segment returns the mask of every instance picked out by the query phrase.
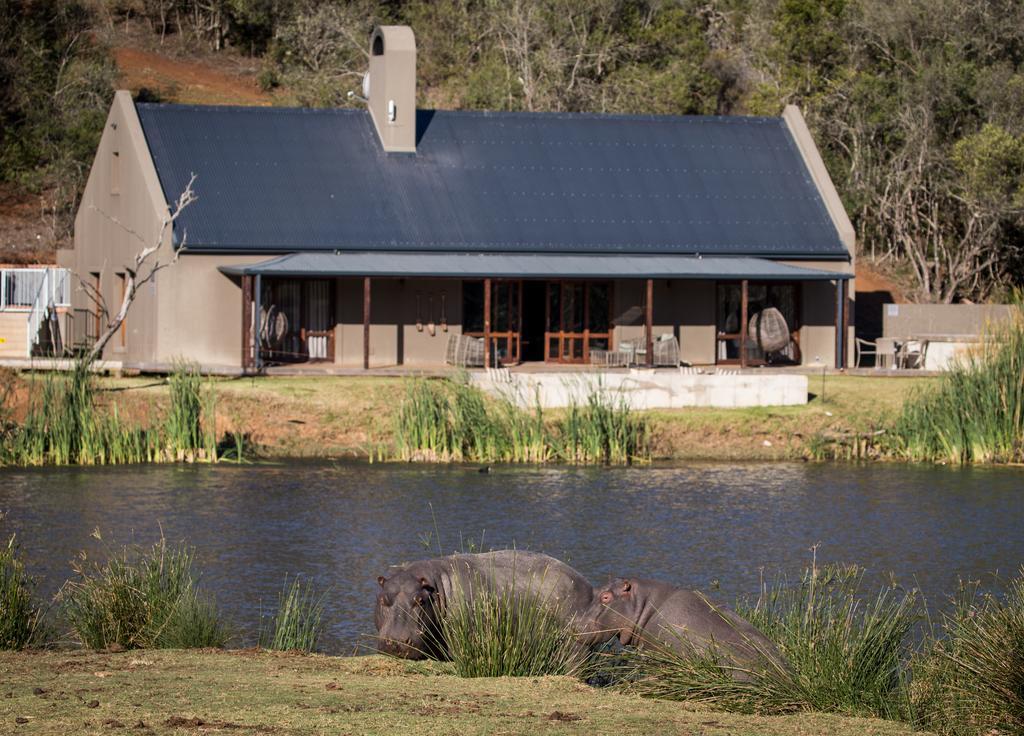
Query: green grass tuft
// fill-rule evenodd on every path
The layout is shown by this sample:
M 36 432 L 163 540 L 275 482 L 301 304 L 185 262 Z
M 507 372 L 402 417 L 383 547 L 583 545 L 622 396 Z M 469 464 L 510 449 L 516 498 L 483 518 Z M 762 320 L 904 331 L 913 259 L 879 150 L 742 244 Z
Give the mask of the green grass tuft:
M 45 644 L 49 638 L 49 629 L 44 620 L 44 609 L 34 600 L 35 581 L 27 574 L 13 534 L 5 547 L 0 548 L 0 649 L 18 650 Z
M 438 635 L 444 643 L 438 650 L 446 652 L 456 674 L 463 677 L 521 677 L 555 675 L 577 675 L 582 672 L 590 656 L 586 648 L 578 644 L 574 628 L 548 602 L 533 594 L 518 593 L 511 589 L 496 590 L 484 583 L 480 583 L 472 596 L 459 595 L 440 618 Z
M 771 584 L 764 584 L 756 602 L 740 601 L 736 611 L 773 641 L 787 661 L 783 666 L 766 653 L 760 666 L 753 668 L 736 664 L 727 653 L 715 647 L 700 652 L 680 636 L 680 647 L 650 647 L 627 651 L 611 658 L 610 677 L 624 688 L 644 696 L 694 702 L 720 710 L 761 715 L 806 711 L 901 720 L 910 716 L 907 667 L 909 633 L 919 618 L 916 595 L 889 584 L 871 599 L 860 596 L 865 571 L 853 566 L 811 566 L 795 584 L 783 577 Z
M 194 551 L 185 545 L 170 546 L 162 536 L 150 549 L 132 550 L 126 547 L 110 555 L 106 564 L 90 563 L 84 557 L 73 565 L 76 577 L 66 583 L 60 594 L 64 614 L 76 636 L 86 646 L 92 649 L 121 648 L 170 648 L 223 647 L 229 638 L 229 631 L 214 603 L 199 592 L 193 572 Z
M 875 596 L 863 597 L 864 569 L 855 566 L 812 566 L 793 584 L 784 577 L 771 584 L 763 584 L 761 594 L 755 602 L 738 604 L 737 611 L 776 644 L 792 668 L 800 699 L 807 710 L 893 719 L 905 717 L 908 709 L 906 662 L 910 654 L 908 647 L 909 635 L 921 616 L 915 590 L 907 591 L 894 584 L 885 585 Z
M 310 652 L 314 651 L 323 631 L 323 619 L 325 594 L 317 594 L 309 580 L 304 585 L 300 577 L 296 577 L 290 583 L 286 578 L 283 590 L 279 593 L 277 611 L 271 621 L 268 629 L 261 628 L 259 635 L 259 646 L 266 649 Z
M 1015 579 L 1010 582 L 1003 597 L 988 593 L 981 593 L 976 583 L 962 585 L 951 612 L 944 616 L 944 636 L 930 639 L 914 664 L 915 683 L 912 692 L 919 726 L 946 736 L 967 736 L 975 734 L 1024 734 L 1024 567 Z

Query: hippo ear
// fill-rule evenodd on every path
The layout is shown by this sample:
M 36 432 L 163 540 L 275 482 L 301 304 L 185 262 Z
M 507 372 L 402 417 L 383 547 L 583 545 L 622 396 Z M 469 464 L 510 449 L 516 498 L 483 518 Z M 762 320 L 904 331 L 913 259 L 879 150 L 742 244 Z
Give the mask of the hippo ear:
M 378 584 L 382 587 L 384 586 L 387 580 L 387 578 L 381 575 L 377 577 L 377 580 Z
M 425 577 L 420 577 L 419 580 L 422 589 L 429 593 L 433 593 L 435 589 L 434 588 Z
M 629 580 L 624 580 L 622 584 L 621 589 L 623 593 L 627 593 L 631 591 L 632 585 Z

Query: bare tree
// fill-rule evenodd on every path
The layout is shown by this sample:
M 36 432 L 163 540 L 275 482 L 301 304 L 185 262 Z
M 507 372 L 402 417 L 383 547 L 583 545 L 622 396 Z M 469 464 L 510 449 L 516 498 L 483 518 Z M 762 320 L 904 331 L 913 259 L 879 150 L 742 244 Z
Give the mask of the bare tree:
M 157 235 L 152 242 L 116 218 L 94 206 L 90 207 L 142 243 L 142 249 L 136 253 L 131 264 L 123 266 L 126 277 L 124 293 L 117 311 L 111 314 L 100 290 L 79 276 L 80 286 L 101 317 L 106 323 L 86 357 L 86 362 L 90 363 L 100 357 L 106 345 L 123 324 L 141 286 L 153 280 L 158 272 L 176 262 L 187 244 L 185 234 L 178 247 L 173 249 L 170 259 L 162 260 L 159 253 L 167 233 L 184 210 L 197 199 L 192 186 L 197 178 L 193 172 L 188 183 L 171 210 L 165 213 Z

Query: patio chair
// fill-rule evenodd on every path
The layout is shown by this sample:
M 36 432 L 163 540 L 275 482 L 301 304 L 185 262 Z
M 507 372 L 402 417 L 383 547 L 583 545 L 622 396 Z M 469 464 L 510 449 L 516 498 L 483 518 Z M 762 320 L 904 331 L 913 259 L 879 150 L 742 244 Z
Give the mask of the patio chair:
M 678 366 L 680 349 L 677 338 L 672 334 L 661 335 L 653 344 L 653 362 L 655 366 Z
M 856 338 L 855 343 L 855 366 L 859 368 L 864 357 L 870 356 L 874 358 L 874 365 L 876 369 L 895 367 L 897 350 L 895 339 L 890 337 L 880 337 L 873 341 Z
M 898 367 L 905 369 L 924 369 L 928 342 L 923 340 L 908 339 L 901 342 L 897 357 L 897 361 Z

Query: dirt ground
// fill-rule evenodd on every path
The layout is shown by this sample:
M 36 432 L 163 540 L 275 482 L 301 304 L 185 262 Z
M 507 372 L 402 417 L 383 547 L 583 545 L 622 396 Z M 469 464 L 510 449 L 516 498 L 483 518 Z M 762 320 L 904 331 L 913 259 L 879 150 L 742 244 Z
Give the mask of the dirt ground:
M 255 67 L 243 68 L 236 72 L 226 71 L 231 65 L 215 67 L 206 61 L 181 59 L 133 46 L 114 47 L 113 53 L 120 73 L 119 88 L 131 90 L 136 97 L 141 90 L 146 90 L 150 96 L 163 101 L 184 104 L 257 106 L 272 104 L 272 97 L 259 89 L 255 80 Z
M 743 716 L 696 710 L 686 704 L 642 699 L 588 686 L 566 677 L 464 679 L 444 673 L 443 665 L 406 662 L 377 656 L 346 658 L 249 651 L 139 651 L 112 654 L 78 652 L 0 653 L 0 733 L 63 736 L 67 734 L 274 734 L 299 736 L 309 734 L 615 734 L 619 736 L 658 734 L 777 736 L 894 736 L 912 733 L 906 726 L 890 722 L 815 714 L 774 717 Z

